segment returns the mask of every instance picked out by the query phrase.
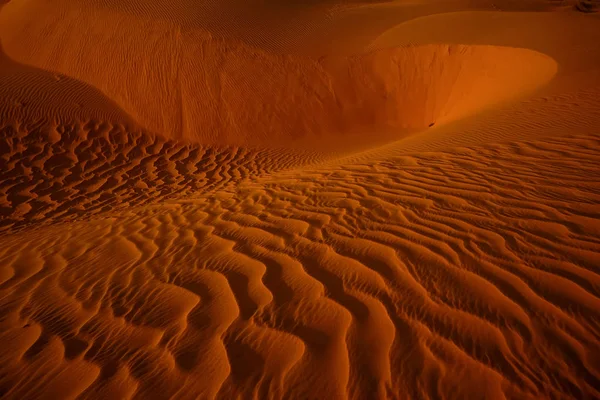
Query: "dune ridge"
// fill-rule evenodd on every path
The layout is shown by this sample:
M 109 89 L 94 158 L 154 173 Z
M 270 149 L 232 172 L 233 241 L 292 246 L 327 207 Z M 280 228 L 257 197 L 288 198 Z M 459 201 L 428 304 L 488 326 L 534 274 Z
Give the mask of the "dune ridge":
M 0 399 L 600 399 L 600 23 L 587 2 L 430 0 L 383 2 L 174 1 L 10 0 L 0 6 Z

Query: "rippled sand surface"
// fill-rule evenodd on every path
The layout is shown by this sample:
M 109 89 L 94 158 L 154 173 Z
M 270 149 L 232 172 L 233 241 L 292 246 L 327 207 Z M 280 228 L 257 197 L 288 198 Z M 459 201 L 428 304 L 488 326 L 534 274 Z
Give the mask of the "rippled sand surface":
M 0 393 L 1 399 L 600 399 L 600 14 L 595 1 L 453 1 L 331 2 L 221 1 L 11 0 L 0 3 Z

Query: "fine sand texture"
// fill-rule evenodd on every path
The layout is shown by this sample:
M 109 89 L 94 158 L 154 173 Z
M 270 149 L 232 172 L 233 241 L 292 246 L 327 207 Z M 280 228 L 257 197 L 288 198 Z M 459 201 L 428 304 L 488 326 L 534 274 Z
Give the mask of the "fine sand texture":
M 0 399 L 54 399 L 600 399 L 600 3 L 593 0 L 399 0 L 384 2 L 354 0 L 301 1 L 183 0 L 0 0 Z

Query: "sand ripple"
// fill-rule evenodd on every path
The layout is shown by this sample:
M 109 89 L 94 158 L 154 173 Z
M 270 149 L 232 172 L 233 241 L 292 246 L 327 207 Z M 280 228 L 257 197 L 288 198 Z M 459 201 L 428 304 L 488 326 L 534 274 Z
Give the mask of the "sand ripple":
M 587 135 L 407 155 L 382 162 L 304 169 L 304 174 L 283 171 L 249 179 L 223 192 L 216 183 L 206 186 L 203 194 L 108 214 L 102 218 L 63 224 L 60 205 L 39 216 L 55 218 L 54 225 L 2 236 L 0 301 L 2 337 L 5 348 L 0 389 L 11 398 L 80 395 L 84 398 L 166 397 L 323 398 L 392 398 L 530 398 L 551 397 L 588 398 L 600 396 L 599 340 L 600 336 L 599 214 L 600 137 Z M 252 162 L 239 163 L 228 171 L 229 175 L 247 174 Z M 183 157 L 192 150 L 184 147 L 173 160 L 197 160 L 203 157 Z M 64 211 L 83 195 L 64 195 Z M 110 191 L 104 179 L 86 193 Z M 187 183 L 185 174 L 155 178 Z M 117 171 L 126 172 L 116 162 L 106 163 Z M 126 198 L 115 185 L 111 193 Z M 244 159 L 232 153 L 230 160 Z

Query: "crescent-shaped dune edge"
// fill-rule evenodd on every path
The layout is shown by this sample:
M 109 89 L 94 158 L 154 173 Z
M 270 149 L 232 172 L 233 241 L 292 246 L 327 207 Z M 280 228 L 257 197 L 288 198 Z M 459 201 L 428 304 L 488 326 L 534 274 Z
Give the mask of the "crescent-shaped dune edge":
M 554 0 L 329 2 L 226 1 L 0 0 L 0 399 L 598 399 L 600 395 L 600 19 L 594 2 Z

